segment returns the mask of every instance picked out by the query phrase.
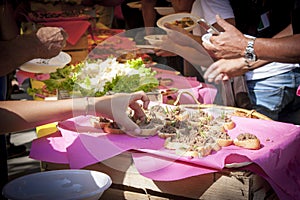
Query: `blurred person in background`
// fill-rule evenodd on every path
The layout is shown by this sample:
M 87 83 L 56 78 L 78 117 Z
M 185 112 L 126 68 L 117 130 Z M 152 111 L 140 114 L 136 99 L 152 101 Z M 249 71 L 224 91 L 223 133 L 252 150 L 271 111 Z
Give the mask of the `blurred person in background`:
M 206 48 L 213 52 L 216 57 L 221 59 L 217 61 L 208 68 L 205 77 L 210 81 L 228 80 L 226 69 L 229 75 L 234 74 L 235 76 L 246 73 L 247 83 L 251 100 L 254 106 L 253 108 L 259 112 L 266 115 L 275 120 L 300 124 L 299 117 L 291 117 L 298 114 L 300 106 L 300 98 L 296 95 L 296 91 L 300 82 L 300 71 L 299 64 L 274 62 L 270 57 L 274 57 L 281 56 L 281 58 L 276 58 L 273 60 L 282 61 L 293 62 L 297 61 L 296 57 L 295 44 L 286 44 L 280 47 L 277 42 L 271 45 L 270 41 L 284 41 L 291 40 L 293 34 L 299 33 L 299 7 L 298 1 L 291 0 L 284 3 L 280 1 L 264 1 L 263 5 L 258 2 L 246 1 L 239 1 L 231 0 L 231 4 L 235 12 L 236 22 L 236 26 L 240 31 L 235 28 L 218 17 L 217 18 L 219 25 L 225 29 L 225 32 L 217 36 L 211 38 L 212 45 L 203 43 Z M 240 73 L 232 73 L 231 69 L 241 69 Z M 253 38 L 245 37 L 243 34 L 251 35 L 258 38 Z M 292 49 L 287 49 L 281 48 L 286 45 Z M 291 55 L 286 57 L 282 56 L 285 53 Z M 274 39 L 262 39 L 267 37 Z M 263 51 L 265 56 L 260 55 Z M 288 60 L 287 57 L 293 58 Z M 265 47 L 261 46 L 265 43 Z M 293 28 L 290 24 L 293 23 Z

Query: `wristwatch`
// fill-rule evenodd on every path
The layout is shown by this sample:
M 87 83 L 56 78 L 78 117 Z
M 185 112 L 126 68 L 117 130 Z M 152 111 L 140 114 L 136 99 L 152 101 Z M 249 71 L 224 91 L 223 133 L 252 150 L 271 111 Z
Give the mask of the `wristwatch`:
M 245 52 L 245 59 L 247 59 L 249 61 L 256 61 L 257 59 L 257 58 L 254 51 L 254 42 L 256 38 L 255 37 L 251 37 L 248 42 Z

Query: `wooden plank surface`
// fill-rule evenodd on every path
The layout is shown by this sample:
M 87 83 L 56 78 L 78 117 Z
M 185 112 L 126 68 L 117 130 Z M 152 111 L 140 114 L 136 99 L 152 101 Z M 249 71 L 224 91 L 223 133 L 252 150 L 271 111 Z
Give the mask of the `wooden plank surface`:
M 85 168 L 86 169 L 94 170 L 103 172 L 109 175 L 112 179 L 114 185 L 122 186 L 122 188 L 117 188 L 123 194 L 115 194 L 121 199 L 143 199 L 152 195 L 157 198 L 178 199 L 203 199 L 207 200 L 230 199 L 238 200 L 277 199 L 276 195 L 268 183 L 261 177 L 248 171 L 243 171 L 236 169 L 226 169 L 219 172 L 190 177 L 189 178 L 173 181 L 155 181 L 140 175 L 136 168 L 134 167 L 130 153 L 126 152 L 100 163 L 96 163 Z M 68 165 L 61 165 L 50 163 L 42 162 L 42 168 L 45 170 L 63 169 L 68 168 Z M 111 196 L 112 200 L 115 196 L 109 192 L 102 198 Z M 138 194 L 132 194 L 132 192 L 136 193 Z M 136 191 L 132 191 L 133 188 Z M 140 194 L 144 194 L 141 197 Z

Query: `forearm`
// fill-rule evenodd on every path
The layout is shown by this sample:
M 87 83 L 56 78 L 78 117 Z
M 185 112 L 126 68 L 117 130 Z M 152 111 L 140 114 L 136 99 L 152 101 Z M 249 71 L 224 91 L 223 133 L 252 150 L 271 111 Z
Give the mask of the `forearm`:
M 141 1 L 142 7 L 142 13 L 144 22 L 144 26 L 147 27 L 154 27 L 156 22 L 156 12 L 154 8 L 157 0 L 143 0 Z
M 1 119 L 0 132 L 1 134 L 11 132 L 21 131 L 24 130 L 31 129 L 37 126 L 53 122 L 67 119 L 73 117 L 73 102 L 72 98 L 67 100 L 49 101 L 22 101 L 24 102 L 16 101 L 4 101 L 0 102 L 0 113 Z M 86 105 L 83 98 L 81 106 L 76 106 L 76 113 L 80 114 L 84 114 L 86 109 Z
M 295 35 L 282 38 L 275 38 L 271 39 L 261 38 L 257 38 L 254 44 L 254 46 L 255 52 L 258 58 L 261 59 L 280 62 L 300 62 L 300 45 L 299 47 L 300 39 L 300 34 Z
M 36 48 L 37 50 L 39 44 L 34 39 L 32 36 L 24 35 L 20 36 L 19 36 L 14 39 L 10 41 L 1 41 L 0 44 L 1 51 L 0 52 L 0 56 L 1 60 L 0 65 L 0 76 L 2 76 L 8 74 L 8 73 L 13 71 L 20 66 L 26 62 L 36 57 L 37 51 L 36 53 Z

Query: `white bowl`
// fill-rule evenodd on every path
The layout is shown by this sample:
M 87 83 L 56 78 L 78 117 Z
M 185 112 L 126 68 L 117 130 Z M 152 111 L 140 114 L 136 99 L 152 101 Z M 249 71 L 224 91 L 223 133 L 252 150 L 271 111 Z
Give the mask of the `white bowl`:
M 149 42 L 149 44 L 154 45 L 163 41 L 163 38 L 167 35 L 148 35 L 143 38 Z
M 62 200 L 83 200 L 81 199 L 90 200 L 98 200 L 106 189 L 108 189 L 112 183 L 111 179 L 108 175 L 101 172 L 88 170 L 55 170 L 53 171 L 41 172 L 28 175 L 15 179 L 5 185 L 2 192 L 5 197 L 9 199 L 16 200 L 55 200 L 53 199 Z
M 186 17 L 190 17 L 193 21 L 194 22 L 193 25 L 187 27 L 184 29 L 189 31 L 193 30 L 197 25 L 197 22 L 200 18 L 196 16 L 189 13 L 175 13 L 177 14 L 173 14 L 167 15 L 161 18 L 157 21 L 157 25 L 158 27 L 167 31 L 167 28 L 163 25 L 166 23 L 171 23 L 171 24 L 178 20 L 182 20 L 182 18 Z
M 154 8 L 157 12 L 158 14 L 163 15 L 167 15 L 175 13 L 175 11 L 173 7 L 154 7 Z
M 207 33 L 203 35 L 202 38 L 202 42 L 207 44 L 211 44 L 210 39 L 212 35 L 211 33 Z

